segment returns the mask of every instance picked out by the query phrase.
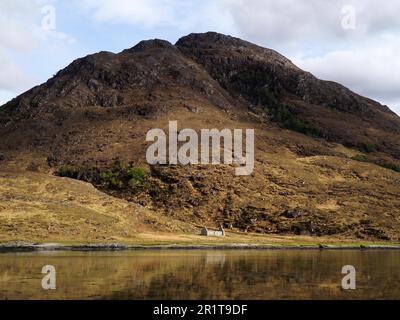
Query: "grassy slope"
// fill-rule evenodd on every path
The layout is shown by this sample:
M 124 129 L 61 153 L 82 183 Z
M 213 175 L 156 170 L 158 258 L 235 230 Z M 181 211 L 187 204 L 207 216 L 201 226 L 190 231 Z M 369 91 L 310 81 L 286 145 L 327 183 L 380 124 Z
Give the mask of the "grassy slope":
M 97 243 L 105 243 L 115 242 L 140 245 L 166 245 L 170 244 L 187 245 L 214 245 L 239 244 L 281 245 L 309 245 L 326 244 L 347 246 L 365 244 L 372 244 L 372 242 L 330 237 L 287 236 L 252 234 L 229 232 L 225 238 L 207 238 L 195 234 L 198 230 L 190 225 L 158 215 L 150 211 L 120 199 L 113 198 L 100 192 L 88 184 L 78 181 L 31 172 L 3 171 L 0 174 L 0 242 L 20 240 L 39 242 L 54 242 L 66 244 Z

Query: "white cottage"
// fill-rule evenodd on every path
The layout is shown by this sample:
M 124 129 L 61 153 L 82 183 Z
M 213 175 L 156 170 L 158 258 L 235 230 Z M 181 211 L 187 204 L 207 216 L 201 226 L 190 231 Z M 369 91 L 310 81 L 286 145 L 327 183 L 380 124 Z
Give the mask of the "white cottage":
M 219 230 L 213 230 L 209 229 L 206 227 L 203 228 L 201 232 L 201 235 L 209 237 L 225 237 L 225 231 L 222 225 L 221 225 Z

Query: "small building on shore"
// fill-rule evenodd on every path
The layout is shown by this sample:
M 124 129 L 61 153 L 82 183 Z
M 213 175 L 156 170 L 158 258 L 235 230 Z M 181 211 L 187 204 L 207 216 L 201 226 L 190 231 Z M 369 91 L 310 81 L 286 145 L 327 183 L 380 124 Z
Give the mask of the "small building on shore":
M 214 229 L 210 229 L 206 227 L 205 227 L 201 230 L 201 234 L 202 236 L 213 237 L 225 237 L 225 231 L 222 225 L 221 225 L 219 230 Z

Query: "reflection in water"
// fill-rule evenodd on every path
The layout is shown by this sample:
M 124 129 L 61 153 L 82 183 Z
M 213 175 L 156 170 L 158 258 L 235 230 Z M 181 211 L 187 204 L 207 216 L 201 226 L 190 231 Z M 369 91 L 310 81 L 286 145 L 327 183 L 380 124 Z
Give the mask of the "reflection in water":
M 65 252 L 31 253 L 10 253 L 0 254 L 0 299 L 358 299 L 362 298 L 383 299 L 400 299 L 400 251 L 331 251 L 271 250 L 269 251 L 151 251 L 129 252 Z M 354 265 L 357 271 L 357 290 L 345 291 L 341 289 L 342 269 L 343 265 Z M 42 275 L 41 270 L 44 265 L 54 265 L 57 271 L 57 289 L 53 291 L 44 291 L 41 286 Z

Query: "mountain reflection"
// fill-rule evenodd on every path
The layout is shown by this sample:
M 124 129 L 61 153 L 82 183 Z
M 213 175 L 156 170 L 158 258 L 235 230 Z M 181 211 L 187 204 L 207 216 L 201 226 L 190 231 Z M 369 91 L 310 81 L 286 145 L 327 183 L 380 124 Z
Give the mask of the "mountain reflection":
M 400 251 L 319 251 L 285 250 L 255 251 L 180 251 L 102 252 L 5 253 L 0 255 L 0 299 L 359 299 L 363 298 L 378 299 L 400 299 L 400 275 L 398 271 L 400 264 Z M 341 287 L 343 265 L 354 265 L 357 271 L 357 291 L 344 291 Z M 41 286 L 43 276 L 41 272 L 43 265 L 54 265 L 57 271 L 57 289 L 53 291 L 44 291 Z

